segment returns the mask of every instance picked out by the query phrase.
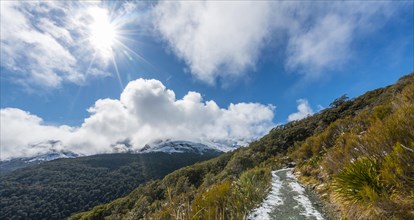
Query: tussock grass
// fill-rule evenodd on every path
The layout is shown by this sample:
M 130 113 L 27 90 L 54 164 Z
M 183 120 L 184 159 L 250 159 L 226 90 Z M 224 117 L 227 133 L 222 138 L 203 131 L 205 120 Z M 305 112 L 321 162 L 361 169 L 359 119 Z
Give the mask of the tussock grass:
M 381 182 L 379 178 L 377 164 L 375 160 L 365 157 L 364 157 L 357 160 L 345 167 L 342 171 L 335 175 L 333 184 L 332 185 L 334 192 L 337 193 L 340 198 L 346 202 L 352 204 L 370 204 L 374 202 L 378 199 L 381 194 L 385 193 L 384 186 Z

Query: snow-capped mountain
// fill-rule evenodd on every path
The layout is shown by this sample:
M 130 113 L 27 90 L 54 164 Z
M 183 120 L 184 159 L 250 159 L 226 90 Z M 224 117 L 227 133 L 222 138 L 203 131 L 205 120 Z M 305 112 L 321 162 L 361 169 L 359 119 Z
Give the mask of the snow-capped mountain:
M 43 154 L 40 154 L 30 158 L 26 158 L 26 163 L 41 162 L 49 161 L 61 158 L 75 158 L 80 156 L 82 156 L 78 154 L 70 151 L 62 150 L 58 150 L 52 149 L 48 152 Z
M 154 152 L 177 153 L 194 153 L 203 154 L 203 152 L 211 151 L 220 152 L 226 152 L 234 150 L 242 146 L 248 145 L 251 141 L 244 140 L 242 141 L 234 141 L 212 140 L 179 140 L 168 139 L 164 140 L 159 140 L 153 141 L 147 144 L 143 147 L 137 151 L 135 149 L 134 153 L 147 153 Z
M 0 161 L 0 168 L 1 174 L 4 174 L 10 172 L 19 168 L 27 167 L 33 165 L 61 158 L 73 158 L 78 157 L 83 155 L 72 152 L 73 151 L 64 150 L 62 145 L 60 141 L 49 140 L 45 142 L 39 143 L 32 145 L 32 148 L 39 151 L 32 156 L 15 158 L 7 160 Z
M 175 140 L 177 141 L 167 140 L 162 140 L 147 144 L 141 149 L 140 149 L 138 153 L 162 152 L 171 154 L 172 153 L 190 153 L 203 154 L 207 152 L 223 152 L 223 151 L 214 147 L 201 143 L 197 143 L 189 141 Z
M 123 139 L 111 144 L 112 152 L 117 153 L 141 153 L 160 152 L 171 153 L 193 153 L 202 154 L 207 151 L 223 152 L 227 152 L 235 149 L 239 147 L 244 145 L 245 142 L 235 141 L 228 141 L 206 140 L 200 140 L 166 139 L 162 139 L 154 140 L 149 142 L 144 145 L 138 146 L 133 144 L 130 139 Z
M 214 155 L 233 150 L 241 146 L 234 142 L 223 142 L 211 140 L 207 141 L 171 140 L 172 139 L 159 140 L 151 142 L 141 148 L 137 148 L 133 146 L 129 139 L 117 142 L 112 145 L 113 151 L 108 153 L 137 153 L 141 154 L 146 153 L 161 152 L 170 154 L 177 153 L 192 153 L 201 155 L 206 154 L 214 154 Z M 61 158 L 75 158 L 84 155 L 67 150 L 65 148 L 61 141 L 55 140 L 51 140 L 34 144 L 33 144 L 25 154 L 18 158 L 14 158 L 6 160 L 0 161 L 0 170 L 2 174 L 8 173 L 19 168 L 27 167 L 33 165 Z

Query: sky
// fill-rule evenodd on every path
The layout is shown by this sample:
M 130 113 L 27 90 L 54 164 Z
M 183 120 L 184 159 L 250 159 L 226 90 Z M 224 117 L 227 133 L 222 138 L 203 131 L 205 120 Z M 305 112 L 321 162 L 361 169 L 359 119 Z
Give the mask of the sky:
M 412 1 L 337 1 L 328 3 L 321 1 L 76 1 L 1 1 L 1 160 L 40 154 L 52 149 L 72 151 L 84 155 L 135 150 L 156 140 L 177 139 L 205 142 L 244 145 L 264 135 L 274 126 L 303 118 L 329 106 L 334 99 L 345 94 L 352 98 L 370 90 L 388 85 L 414 70 L 414 5 Z

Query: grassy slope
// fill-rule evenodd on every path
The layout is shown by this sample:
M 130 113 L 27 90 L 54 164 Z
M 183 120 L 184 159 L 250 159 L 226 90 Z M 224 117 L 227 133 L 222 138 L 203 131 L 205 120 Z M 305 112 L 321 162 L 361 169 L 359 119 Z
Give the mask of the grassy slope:
M 332 107 L 310 117 L 274 128 L 266 136 L 244 148 L 240 148 L 214 159 L 178 170 L 159 180 L 140 186 L 127 196 L 97 207 L 88 212 L 77 214 L 71 219 L 172 219 L 241 219 L 265 197 L 270 181 L 270 170 L 285 167 L 294 160 L 297 164 L 296 169 L 305 183 L 315 186 L 325 199 L 333 203 L 341 212 L 344 217 L 355 218 L 410 218 L 413 214 L 413 169 L 406 165 L 414 160 L 411 152 L 414 147 L 413 127 L 414 77 L 413 72 L 394 85 L 372 91 L 352 100 L 334 100 Z
M 151 180 L 161 178 L 167 174 L 181 167 L 193 164 L 198 161 L 206 160 L 217 156 L 217 154 L 196 155 L 187 153 L 179 154 L 152 153 L 150 154 L 108 154 L 68 159 L 60 159 L 25 168 L 20 169 L 0 177 L 0 190 L 1 200 L 0 219 L 63 219 L 75 212 L 87 210 L 97 205 L 108 202 L 125 195 L 142 183 Z
M 291 156 L 297 160 L 299 164 L 297 169 L 301 174 L 302 179 L 305 183 L 312 184 L 317 190 L 322 195 L 339 209 L 342 216 L 351 219 L 414 219 L 414 78 L 414 74 L 402 78 L 396 85 L 385 89 L 383 95 L 376 99 L 380 101 L 372 108 L 365 108 L 353 117 L 347 117 L 333 123 L 321 133 L 308 139 L 302 144 L 292 151 Z

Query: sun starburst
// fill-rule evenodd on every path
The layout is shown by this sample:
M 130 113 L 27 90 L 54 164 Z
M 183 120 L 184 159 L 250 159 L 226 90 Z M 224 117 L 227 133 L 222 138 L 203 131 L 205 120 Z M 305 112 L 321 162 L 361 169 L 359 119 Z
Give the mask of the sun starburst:
M 89 40 L 91 44 L 95 50 L 98 54 L 105 58 L 110 58 L 113 54 L 113 48 L 117 40 L 118 34 L 118 30 L 114 24 L 111 20 L 107 9 L 95 7 L 88 10 L 93 20 L 90 24 L 89 28 L 90 34 Z

